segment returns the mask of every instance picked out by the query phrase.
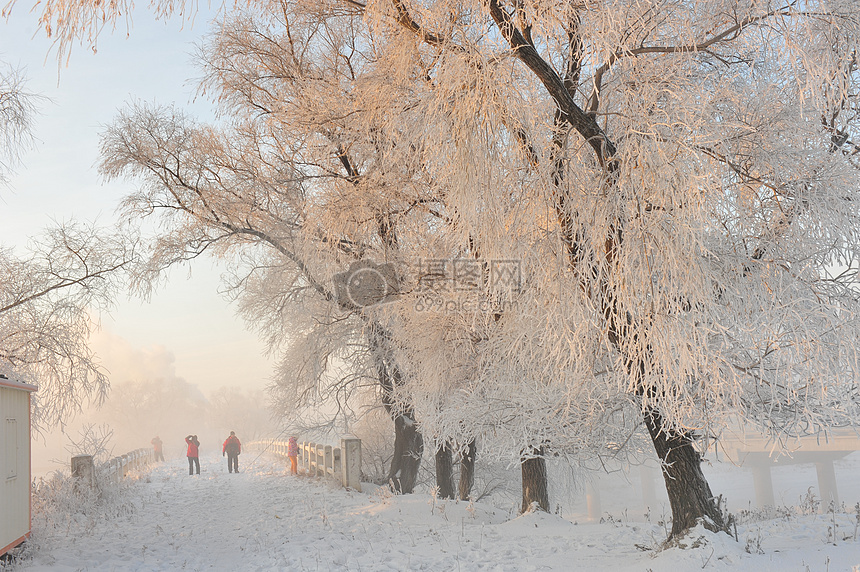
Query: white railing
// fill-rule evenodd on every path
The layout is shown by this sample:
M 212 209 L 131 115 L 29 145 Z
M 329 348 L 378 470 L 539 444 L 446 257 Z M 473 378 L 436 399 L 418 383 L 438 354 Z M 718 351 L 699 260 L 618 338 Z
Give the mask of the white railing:
M 110 480 L 118 483 L 130 470 L 140 468 L 151 463 L 154 459 L 153 449 L 149 448 L 140 448 L 109 460 L 96 468 L 92 455 L 78 455 L 71 458 L 71 472 L 78 486 L 94 487 L 99 482 Z
M 100 466 L 99 470 L 102 475 L 117 482 L 127 475 L 130 470 L 134 469 L 138 469 L 153 462 L 154 458 L 153 448 L 140 448 L 120 456 L 115 457 L 109 461 Z
M 298 443 L 298 466 L 306 474 L 314 476 L 331 477 L 341 482 L 344 487 L 361 491 L 360 479 L 361 457 L 361 440 L 352 436 L 346 436 L 341 439 L 341 447 L 334 447 L 329 445 L 306 441 Z M 271 439 L 256 441 L 249 443 L 248 448 L 264 451 L 268 451 L 280 457 L 287 458 L 288 442 Z

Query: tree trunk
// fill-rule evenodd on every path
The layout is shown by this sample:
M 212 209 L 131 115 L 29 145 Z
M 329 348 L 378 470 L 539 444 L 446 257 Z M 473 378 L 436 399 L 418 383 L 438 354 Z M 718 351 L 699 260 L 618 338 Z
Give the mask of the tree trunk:
M 651 408 L 645 411 L 644 418 L 660 461 L 672 512 L 673 522 L 669 540 L 683 534 L 701 520 L 706 529 L 713 531 L 728 531 L 728 527 L 716 503 L 707 481 L 701 469 L 701 457 L 693 446 L 693 442 L 689 434 L 666 429 L 660 414 Z
M 396 493 L 411 494 L 414 489 L 423 452 L 423 439 L 417 427 L 413 418 L 405 414 L 395 416 L 395 435 L 394 452 L 389 473 L 387 479 Z
M 523 499 L 522 508 L 522 513 L 527 512 L 535 502 L 538 508 L 549 513 L 548 478 L 545 460 L 542 456 L 536 456 L 531 458 L 523 459 L 521 464 L 522 482 L 522 495 Z M 543 448 L 533 450 L 533 454 L 538 455 L 543 455 Z
M 387 480 L 395 492 L 406 494 L 413 493 L 423 452 L 423 438 L 417 427 L 413 409 L 407 404 L 397 403 L 394 396 L 395 388 L 402 386 L 402 375 L 392 351 L 390 335 L 378 322 L 371 322 L 368 329 L 368 338 L 375 362 L 379 383 L 382 390 L 382 401 L 386 410 L 392 417 L 395 427 L 394 451 Z
M 564 78 L 546 61 L 518 27 L 511 14 L 496 0 L 488 0 L 488 10 L 502 36 L 513 50 L 513 54 L 532 71 L 552 97 L 556 105 L 555 121 L 558 134 L 566 131 L 560 127 L 568 126 L 577 131 L 592 148 L 598 162 L 605 170 L 603 184 L 605 196 L 609 199 L 623 192 L 617 187 L 620 168 L 616 145 L 603 130 L 593 110 L 580 108 L 575 101 L 577 80 L 581 70 L 579 60 L 582 48 L 577 29 L 570 29 L 570 60 L 565 67 Z M 688 433 L 666 431 L 661 416 L 653 410 L 646 410 L 645 420 L 659 457 L 663 462 L 663 471 L 673 513 L 672 537 L 695 525 L 698 519 L 704 519 L 707 526 L 719 530 L 727 529 L 700 467 L 700 461 Z M 599 277 L 600 284 L 597 289 L 603 296 L 602 304 L 611 343 L 624 355 L 626 343 L 635 342 L 635 328 L 629 321 L 632 317 L 620 307 L 609 276 L 622 256 L 625 229 L 622 219 L 611 221 L 605 241 L 605 268 L 600 268 L 600 263 L 588 263 L 581 239 L 587 233 L 582 226 L 574 223 L 566 205 L 569 198 L 568 191 L 562 186 L 565 160 L 560 154 L 567 140 L 554 139 L 553 180 L 556 192 L 555 202 L 557 215 L 569 260 L 569 267 L 584 276 Z M 639 383 L 644 367 L 644 361 L 634 360 L 627 364 L 638 366 Z M 638 384 L 637 393 L 644 394 L 648 389 Z M 526 466 L 523 462 L 524 498 Z M 632 343 L 629 347 L 642 347 L 642 343 Z M 583 287 L 591 290 L 591 285 L 583 282 Z
M 454 499 L 453 462 L 453 455 L 450 443 L 446 442 L 437 449 L 435 457 L 436 461 L 436 484 L 438 488 L 438 497 L 445 499 Z
M 468 445 L 465 451 L 461 452 L 460 465 L 459 494 L 459 500 L 468 500 L 471 495 L 471 491 L 474 484 L 474 474 L 476 455 L 476 443 L 473 439 Z

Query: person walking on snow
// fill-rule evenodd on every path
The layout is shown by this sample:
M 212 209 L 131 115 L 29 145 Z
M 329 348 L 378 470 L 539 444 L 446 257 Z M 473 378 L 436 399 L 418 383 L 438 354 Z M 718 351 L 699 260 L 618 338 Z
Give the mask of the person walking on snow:
M 151 441 L 154 449 L 155 462 L 164 461 L 163 450 L 163 443 L 159 436 L 155 436 Z
M 230 434 L 223 444 L 222 452 L 222 456 L 227 456 L 228 473 L 234 472 L 238 473 L 238 457 L 241 452 L 241 445 L 240 441 L 236 436 L 234 431 L 231 431 Z
M 287 452 L 291 463 L 291 474 L 297 474 L 297 462 L 298 448 L 297 439 L 294 435 L 288 439 L 288 448 Z
M 196 435 L 190 435 L 185 438 L 186 443 L 188 444 L 187 455 L 189 466 L 189 476 L 194 474 L 193 468 L 194 469 L 196 465 L 196 474 L 200 475 L 199 452 L 199 441 Z

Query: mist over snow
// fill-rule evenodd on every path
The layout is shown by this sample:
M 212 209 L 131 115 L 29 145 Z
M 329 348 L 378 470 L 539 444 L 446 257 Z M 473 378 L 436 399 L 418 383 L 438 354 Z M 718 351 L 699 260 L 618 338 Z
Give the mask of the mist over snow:
M 207 386 L 189 381 L 177 372 L 177 359 L 173 352 L 161 345 L 135 347 L 123 338 L 100 330 L 94 335 L 93 342 L 111 379 L 111 391 L 103 404 L 90 403 L 64 426 L 34 434 L 33 448 L 33 475 L 40 478 L 57 469 L 68 469 L 70 456 L 79 452 L 75 446 L 87 431 L 111 432 L 108 454 L 119 455 L 138 448 L 150 446 L 151 439 L 157 435 L 164 441 L 164 455 L 169 458 L 185 457 L 184 437 L 189 434 L 197 434 L 202 444 L 201 451 L 220 451 L 221 444 L 232 429 L 245 441 L 273 435 L 274 429 L 263 388 L 243 387 L 239 378 L 234 386 Z
M 99 330 L 91 336 L 92 343 L 98 350 L 98 354 L 112 377 L 118 381 L 124 381 L 136 379 L 178 378 L 176 371 L 176 357 L 173 351 L 162 345 L 151 345 L 143 347 L 136 347 L 122 337 L 105 330 Z

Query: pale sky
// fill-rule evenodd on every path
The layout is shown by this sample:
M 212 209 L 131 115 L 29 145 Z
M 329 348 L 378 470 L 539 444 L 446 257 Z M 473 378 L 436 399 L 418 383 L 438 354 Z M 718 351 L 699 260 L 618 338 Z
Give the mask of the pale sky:
M 209 16 L 198 12 L 194 24 L 178 21 L 158 22 L 142 8 L 136 11 L 127 34 L 125 21 L 119 23 L 115 32 L 106 31 L 100 36 L 96 53 L 79 44 L 72 49 L 71 60 L 60 68 L 49 41 L 36 28 L 36 15 L 28 12 L 28 4 L 20 0 L 8 21 L 0 20 L 0 60 L 23 69 L 27 78 L 26 90 L 48 98 L 38 103 L 40 113 L 34 124 L 35 146 L 24 154 L 9 187 L 0 187 L 0 245 L 21 245 L 53 221 L 76 219 L 111 224 L 119 199 L 134 186 L 134 182 L 103 183 L 96 170 L 99 132 L 125 103 L 135 100 L 176 105 L 205 120 L 212 115 L 207 101 L 194 101 L 196 70 L 190 65 L 193 45 L 205 31 Z M 114 384 L 167 372 L 199 386 L 205 393 L 222 386 L 265 387 L 271 372 L 271 363 L 262 356 L 263 346 L 234 314 L 234 308 L 217 294 L 219 270 L 204 260 L 194 265 L 190 280 L 187 268 L 173 271 L 169 285 L 157 293 L 149 304 L 136 300 L 119 300 L 116 312 L 102 318 L 102 329 L 93 341 Z

